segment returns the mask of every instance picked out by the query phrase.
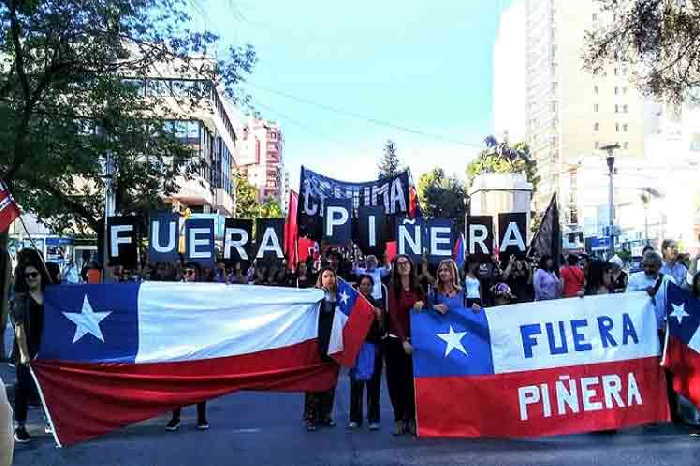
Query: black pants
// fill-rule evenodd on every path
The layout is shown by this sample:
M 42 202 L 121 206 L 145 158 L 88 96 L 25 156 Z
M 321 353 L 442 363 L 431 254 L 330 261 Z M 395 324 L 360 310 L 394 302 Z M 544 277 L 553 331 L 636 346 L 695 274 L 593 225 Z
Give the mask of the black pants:
M 197 418 L 198 422 L 206 422 L 206 401 L 196 404 Z M 179 420 L 181 415 L 181 408 L 176 408 L 172 414 L 173 419 Z
M 366 385 L 367 391 L 367 418 L 369 423 L 380 423 L 380 398 L 381 376 L 383 361 L 382 353 L 380 344 L 376 344 L 376 349 L 373 374 L 369 380 L 357 380 L 351 379 L 350 416 L 350 421 L 355 422 L 361 425 L 363 421 L 363 393 Z
M 397 338 L 390 337 L 386 340 L 385 351 L 387 382 L 390 397 L 394 411 L 394 417 L 395 421 L 404 421 L 415 420 L 415 403 L 413 373 L 411 356 L 405 353 L 401 340 Z
M 16 382 L 15 389 L 14 412 L 14 418 L 17 423 L 21 425 L 25 425 L 27 418 L 29 402 L 35 390 L 34 386 L 34 382 L 30 372 L 29 365 L 24 365 L 16 364 Z
M 308 423 L 316 425 L 320 424 L 324 424 L 332 420 L 333 407 L 336 387 L 334 386 L 329 390 L 322 392 L 305 392 L 304 416 L 304 420 Z

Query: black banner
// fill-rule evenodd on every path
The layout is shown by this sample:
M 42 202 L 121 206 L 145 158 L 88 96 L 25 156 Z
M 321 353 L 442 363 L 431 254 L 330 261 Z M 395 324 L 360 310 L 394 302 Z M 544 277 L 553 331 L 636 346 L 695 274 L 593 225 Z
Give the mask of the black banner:
M 546 255 L 552 257 L 558 269 L 561 251 L 561 233 L 559 223 L 559 215 L 556 194 L 554 194 L 541 222 L 540 227 L 533 237 L 527 253 L 528 258 L 538 259 Z
M 245 271 L 252 260 L 253 251 L 252 238 L 253 221 L 249 219 L 226 218 L 225 221 L 223 239 L 223 259 L 226 265 L 232 265 L 238 262 L 242 262 L 241 266 Z
M 409 175 L 407 170 L 395 176 L 369 182 L 357 183 L 345 182 L 321 175 L 302 166 L 300 179 L 299 204 L 297 212 L 297 221 L 300 235 L 319 241 L 323 238 L 323 224 L 322 219 L 325 209 L 325 203 L 331 199 L 352 199 L 352 217 L 356 218 L 358 209 L 362 206 L 384 206 L 386 216 L 406 215 L 409 209 Z
M 424 247 L 427 252 L 429 263 L 436 264 L 443 260 L 452 258 L 452 253 L 455 237 L 455 222 L 451 219 L 438 218 L 429 220 L 425 229 Z
M 108 217 L 107 222 L 108 264 L 110 266 L 120 265 L 129 268 L 135 268 L 138 263 L 137 240 L 140 218 L 133 216 L 119 216 L 115 217 Z
M 388 236 L 387 233 L 387 225 L 385 212 L 383 206 L 361 206 L 358 211 L 357 228 L 355 235 L 358 246 L 365 255 L 373 254 L 379 257 L 384 253 Z
M 151 212 L 149 216 L 148 256 L 149 262 L 153 263 L 162 262 L 175 262 L 178 258 L 179 222 L 179 215 L 175 213 L 167 211 L 160 211 L 158 212 Z
M 498 215 L 499 235 L 499 258 L 502 263 L 506 263 L 509 257 L 514 254 L 518 257 L 523 257 L 526 251 L 527 220 L 526 213 L 507 213 Z
M 215 229 L 214 228 L 214 219 L 208 218 L 188 218 L 185 223 L 185 260 L 198 263 L 204 266 L 212 267 L 215 261 L 214 240 Z
M 323 228 L 323 240 L 332 245 L 344 246 L 349 244 L 351 240 L 352 226 L 352 203 L 351 199 L 331 199 L 326 202 L 324 207 Z
M 409 256 L 414 263 L 421 263 L 423 260 L 422 254 L 425 249 L 424 240 L 424 224 L 422 219 L 405 219 L 397 220 L 395 230 L 395 234 L 397 245 L 397 254 L 404 254 Z
M 467 241 L 467 255 L 474 259 L 479 261 L 486 260 L 491 256 L 493 249 L 494 232 L 493 231 L 493 218 L 490 216 L 474 216 L 470 215 L 468 218 L 466 243 Z
M 256 221 L 256 243 L 257 251 L 255 257 L 258 263 L 269 265 L 279 262 L 284 258 L 283 250 L 284 240 L 284 219 L 280 218 L 258 218 Z

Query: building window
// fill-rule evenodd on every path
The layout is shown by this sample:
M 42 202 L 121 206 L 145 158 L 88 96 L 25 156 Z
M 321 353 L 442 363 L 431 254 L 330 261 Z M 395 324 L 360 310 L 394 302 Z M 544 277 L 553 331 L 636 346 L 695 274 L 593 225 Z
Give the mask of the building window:
M 552 101 L 551 104 L 551 111 L 555 113 L 557 112 L 557 103 L 556 101 Z
M 619 105 L 617 104 L 615 104 L 614 108 L 615 113 L 619 113 Z
M 613 70 L 614 75 L 617 76 L 618 74 L 618 69 L 616 66 Z
M 624 142 L 623 147 L 625 148 L 623 149 L 628 149 L 629 145 L 629 143 L 628 142 Z
M 558 84 L 557 82 L 553 82 L 552 85 L 552 92 L 555 93 L 557 92 L 558 88 Z
M 627 88 L 625 85 L 622 89 L 623 94 L 626 94 L 627 92 Z
M 623 113 L 628 113 L 628 105 L 626 104 L 624 105 L 623 106 Z
M 615 129 L 618 133 L 620 130 L 620 125 L 619 123 L 615 123 Z
M 623 131 L 627 132 L 628 130 L 628 124 L 623 124 Z
M 599 143 L 600 142 L 596 141 L 594 147 L 595 149 L 599 149 Z
M 595 103 L 597 104 L 594 104 L 594 112 L 598 112 L 599 110 L 599 104 Z
M 615 86 L 614 89 L 614 94 L 617 95 L 618 95 L 619 91 L 619 90 L 618 86 Z
M 594 130 L 597 131 L 599 130 L 599 124 L 597 121 L 594 125 Z
M 597 15 L 598 14 L 594 13 L 592 15 L 592 21 L 595 22 L 597 21 Z
M 594 94 L 598 95 L 599 91 L 599 87 L 597 86 L 598 85 L 594 86 Z

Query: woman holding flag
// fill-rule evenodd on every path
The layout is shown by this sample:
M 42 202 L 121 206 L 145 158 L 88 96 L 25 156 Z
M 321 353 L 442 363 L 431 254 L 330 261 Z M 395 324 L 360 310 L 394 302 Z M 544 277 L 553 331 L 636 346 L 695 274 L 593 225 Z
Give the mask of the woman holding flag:
M 388 337 L 386 341 L 385 355 L 388 388 L 394 411 L 395 426 L 393 434 L 397 436 L 406 433 L 414 435 L 416 431 L 415 416 L 415 404 L 412 359 L 411 355 L 413 351 L 410 341 L 410 315 L 411 309 L 422 309 L 424 302 L 424 294 L 418 281 L 414 265 L 407 255 L 402 254 L 395 257 L 392 266 L 391 280 L 389 288 L 388 323 Z
M 336 305 L 336 274 L 333 268 L 327 266 L 321 270 L 315 287 L 324 291 L 324 298 L 321 303 L 319 312 L 318 331 L 318 338 L 320 354 L 323 361 L 333 363 L 332 359 L 327 355 L 333 323 Z M 304 417 L 307 431 L 311 432 L 317 430 L 319 426 L 334 427 L 336 424 L 332 417 L 335 391 L 336 387 L 334 386 L 323 392 L 307 392 L 305 396 Z

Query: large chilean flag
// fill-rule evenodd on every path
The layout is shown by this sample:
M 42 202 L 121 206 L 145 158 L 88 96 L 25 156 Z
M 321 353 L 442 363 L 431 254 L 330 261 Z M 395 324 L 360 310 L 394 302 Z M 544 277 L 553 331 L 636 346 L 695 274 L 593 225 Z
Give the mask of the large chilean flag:
M 596 296 L 495 307 L 476 313 L 469 309 L 450 309 L 444 317 L 432 311 L 413 312 L 411 320 L 418 434 L 422 436 L 450 436 L 529 437 L 567 434 L 608 429 L 669 420 L 664 372 L 659 363 L 659 344 L 654 313 L 644 309 L 649 297 L 644 293 Z
M 239 390 L 262 390 L 295 392 L 327 390 L 337 382 L 338 365 L 321 360 L 318 345 L 318 304 L 323 297 L 321 290 L 204 283 L 144 282 L 145 283 L 62 286 L 48 287 L 45 296 L 44 330 L 39 356 L 31 365 L 50 417 L 56 440 L 60 445 L 67 445 L 98 436 L 125 425 L 150 418 L 177 407 L 195 403 Z M 328 352 L 341 362 L 352 364 L 372 320 L 371 306 L 348 287 L 342 289 Z

